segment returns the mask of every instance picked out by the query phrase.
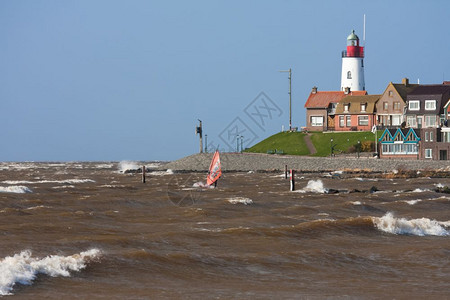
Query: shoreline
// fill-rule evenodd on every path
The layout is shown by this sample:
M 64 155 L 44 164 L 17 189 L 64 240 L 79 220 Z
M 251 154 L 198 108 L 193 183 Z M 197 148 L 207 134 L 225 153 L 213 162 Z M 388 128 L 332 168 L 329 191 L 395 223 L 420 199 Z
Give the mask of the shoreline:
M 256 153 L 221 153 L 220 155 L 223 172 L 269 172 L 284 171 L 286 164 L 288 169 L 294 169 L 301 172 L 331 172 L 335 171 L 372 172 L 392 172 L 393 170 L 402 171 L 431 171 L 448 172 L 450 175 L 450 161 L 412 160 L 377 159 L 365 156 L 360 158 L 344 156 L 328 157 L 318 157 L 264 154 Z M 194 154 L 162 165 L 159 169 L 164 170 L 169 169 L 175 172 L 207 172 L 213 155 L 213 153 L 204 153 L 200 154 Z

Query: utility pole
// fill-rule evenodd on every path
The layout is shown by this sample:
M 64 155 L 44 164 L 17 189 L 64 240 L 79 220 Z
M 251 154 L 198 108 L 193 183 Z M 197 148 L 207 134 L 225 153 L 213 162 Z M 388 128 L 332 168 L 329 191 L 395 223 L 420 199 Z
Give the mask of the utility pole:
M 208 153 L 208 149 L 207 146 L 208 148 L 207 139 L 207 134 L 205 134 L 205 153 Z
M 289 70 L 282 70 L 278 72 L 288 72 L 289 74 L 289 109 L 289 129 L 291 132 L 292 128 L 292 108 L 291 87 L 292 71 L 290 67 Z
M 203 153 L 203 149 L 202 136 L 202 121 L 199 119 L 198 118 L 199 124 L 198 128 L 197 126 L 196 129 L 196 134 L 199 134 L 200 139 L 199 152 L 202 153 Z

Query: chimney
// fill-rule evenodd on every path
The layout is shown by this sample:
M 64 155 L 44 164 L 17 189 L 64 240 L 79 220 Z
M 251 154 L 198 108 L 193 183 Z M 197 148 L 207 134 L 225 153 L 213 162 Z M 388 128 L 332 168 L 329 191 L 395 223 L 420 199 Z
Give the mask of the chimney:
M 345 87 L 345 93 L 346 95 L 350 94 L 350 87 Z
M 409 79 L 407 78 L 403 78 L 402 80 L 402 84 L 406 86 L 406 87 L 409 86 Z
M 317 93 L 317 89 L 318 89 L 315 85 L 312 89 L 312 94 L 316 94 Z

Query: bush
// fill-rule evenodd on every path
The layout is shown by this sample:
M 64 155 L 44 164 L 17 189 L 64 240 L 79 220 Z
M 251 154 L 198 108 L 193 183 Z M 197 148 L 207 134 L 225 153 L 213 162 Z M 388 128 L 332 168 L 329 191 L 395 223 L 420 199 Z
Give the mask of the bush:
M 374 150 L 374 142 L 372 141 L 364 141 L 363 143 L 362 141 L 361 151 L 364 152 L 373 152 Z

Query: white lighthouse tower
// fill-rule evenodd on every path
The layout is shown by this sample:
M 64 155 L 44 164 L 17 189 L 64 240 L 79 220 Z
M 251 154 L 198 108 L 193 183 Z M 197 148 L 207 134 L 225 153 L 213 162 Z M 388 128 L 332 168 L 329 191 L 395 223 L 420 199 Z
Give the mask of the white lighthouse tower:
M 348 88 L 352 91 L 365 91 L 364 72 L 364 65 L 363 61 L 364 57 L 364 47 L 359 45 L 359 39 L 354 30 L 350 34 L 347 39 L 347 50 L 342 52 L 342 65 L 341 86 L 341 90 L 344 91 Z

